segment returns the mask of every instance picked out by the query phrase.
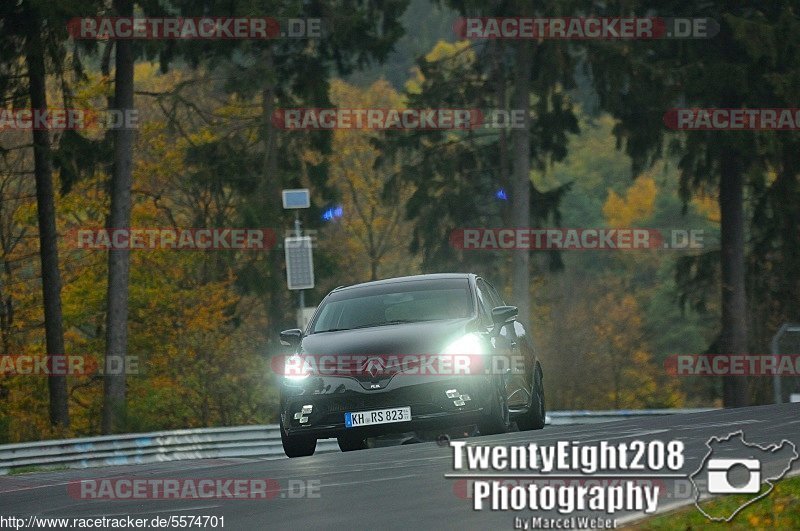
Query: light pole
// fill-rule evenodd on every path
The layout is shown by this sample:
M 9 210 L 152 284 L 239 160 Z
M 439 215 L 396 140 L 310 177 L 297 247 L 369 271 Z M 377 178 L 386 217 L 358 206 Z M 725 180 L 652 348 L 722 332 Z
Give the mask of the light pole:
M 778 371 L 779 361 L 779 342 L 781 337 L 787 333 L 796 333 L 800 332 L 800 325 L 796 324 L 784 323 L 773 337 L 771 341 L 771 354 L 775 360 L 775 371 L 773 375 L 773 382 L 774 400 L 776 404 L 782 403 L 782 390 L 781 377 Z
M 304 289 L 310 289 L 314 287 L 314 273 L 311 237 L 302 235 L 302 226 L 299 215 L 299 209 L 310 208 L 310 194 L 308 189 L 291 189 L 282 191 L 283 209 L 295 209 L 295 214 L 293 235 L 284 238 L 284 244 L 288 290 L 298 290 L 298 314 L 297 318 L 299 326 L 303 327 L 305 305 L 304 294 Z
M 301 222 L 299 216 L 299 210 L 295 210 L 295 218 L 294 223 L 295 237 L 299 239 L 302 235 L 302 227 Z M 301 316 L 305 308 L 304 291 L 303 289 L 298 289 L 298 310 Z

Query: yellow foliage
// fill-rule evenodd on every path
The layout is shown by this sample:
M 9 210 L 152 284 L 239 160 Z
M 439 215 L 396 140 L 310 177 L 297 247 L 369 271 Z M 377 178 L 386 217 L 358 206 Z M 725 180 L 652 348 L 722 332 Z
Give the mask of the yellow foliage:
M 425 60 L 429 63 L 446 60 L 454 62 L 453 67 L 454 71 L 462 71 L 459 66 L 464 67 L 474 62 L 476 56 L 470 41 L 461 41 L 453 43 L 442 41 L 438 41 L 431 50 L 425 56 Z M 422 85 L 424 81 L 424 77 L 418 67 L 414 67 L 412 71 L 413 77 L 406 82 L 405 87 L 406 92 L 413 94 L 419 94 L 422 90 Z
M 139 372 L 128 376 L 129 429 L 133 431 L 198 426 L 273 421 L 268 401 L 276 398 L 269 388 L 269 372 L 262 352 L 267 328 L 263 305 L 238 293 L 231 274 L 212 276 L 205 274 L 215 262 L 214 254 L 195 251 L 131 251 L 130 307 L 128 355 L 138 357 Z M 56 200 L 61 266 L 65 354 L 89 356 L 100 363 L 104 356 L 106 311 L 107 252 L 77 248 L 69 233 L 76 228 L 103 228 L 108 210 L 107 174 L 99 172 L 76 183 L 70 193 Z M 142 117 L 134 153 L 132 226 L 191 228 L 190 223 L 201 218 L 201 207 L 227 208 L 208 201 L 204 191 L 185 181 L 187 147 L 214 141 L 218 132 L 208 127 L 184 125 L 185 138 L 169 128 L 154 97 L 136 97 Z M 0 248 L 0 259 L 10 266 L 0 270 L 0 296 L 13 304 L 14 319 L 0 345 L 3 354 L 43 354 L 44 345 L 35 198 L 31 176 L 9 171 L 32 168 L 30 151 L 17 151 L 0 164 L 0 215 L 9 222 L 0 225 L 0 241 L 16 242 L 14 247 Z M 98 434 L 103 383 L 100 375 L 75 375 L 68 378 L 71 429 L 57 432 L 48 426 L 47 379 L 41 376 L 0 376 L 0 390 L 7 394 L 0 400 L 0 441 L 15 442 L 47 438 Z M 157 92 L 171 90 L 184 75 L 176 71 L 164 76 L 153 64 L 137 63 L 137 88 Z M 107 108 L 108 80 L 92 75 L 76 92 L 76 105 L 99 109 Z
M 341 129 L 334 131 L 331 153 L 328 157 L 330 184 L 339 191 L 344 215 L 335 225 L 325 230 L 330 232 L 328 239 L 337 250 L 334 255 L 347 257 L 347 265 L 342 269 L 350 272 L 350 277 L 339 280 L 356 282 L 394 274 L 406 274 L 414 263 L 407 255 L 406 250 L 410 236 L 410 225 L 403 220 L 403 206 L 411 191 L 407 185 L 396 185 L 396 199 L 388 201 L 384 196 L 384 190 L 391 176 L 399 170 L 399 162 L 386 162 L 375 167 L 379 153 L 370 140 L 383 133 L 378 131 Z M 341 80 L 331 82 L 330 100 L 339 108 L 399 108 L 403 106 L 402 97 L 382 78 L 366 89 L 360 89 Z
M 710 221 L 718 223 L 721 221 L 718 199 L 709 195 L 695 195 L 691 201 L 695 208 Z
M 612 190 L 609 191 L 609 195 L 603 207 L 603 213 L 609 226 L 614 227 L 629 227 L 650 217 L 653 212 L 657 191 L 657 187 L 653 177 L 646 175 L 636 179 L 631 187 L 626 191 L 625 196 L 621 197 Z
M 662 367 L 654 360 L 647 341 L 641 309 L 636 297 L 621 279 L 609 276 L 601 279 L 586 290 L 574 290 L 569 281 L 556 289 L 563 299 L 557 305 L 548 326 L 552 328 L 551 344 L 545 349 L 554 353 L 550 356 L 544 355 L 544 361 L 549 377 L 566 383 L 552 390 L 553 401 L 568 409 L 606 409 L 676 407 L 682 406 L 684 398 L 677 383 L 667 377 Z M 589 378 L 592 386 L 580 385 Z
M 470 41 L 462 41 L 454 42 L 438 41 L 434 46 L 431 51 L 425 55 L 425 60 L 430 63 L 443 60 L 461 57 L 463 61 L 468 62 L 475 60 L 475 54 Z

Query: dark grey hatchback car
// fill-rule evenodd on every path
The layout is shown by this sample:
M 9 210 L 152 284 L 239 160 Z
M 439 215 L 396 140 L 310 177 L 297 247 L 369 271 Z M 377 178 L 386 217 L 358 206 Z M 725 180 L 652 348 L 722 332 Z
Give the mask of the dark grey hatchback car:
M 336 437 L 343 452 L 366 448 L 366 439 L 378 435 L 476 425 L 481 434 L 503 433 L 515 422 L 519 430 L 542 429 L 546 418 L 541 366 L 528 333 L 516 317 L 518 308 L 506 305 L 491 284 L 474 274 L 433 274 L 388 279 L 335 289 L 322 300 L 306 330 L 294 329 L 281 332 L 281 343 L 291 348 L 281 360 L 280 426 L 284 452 L 290 457 L 313 455 L 318 439 Z

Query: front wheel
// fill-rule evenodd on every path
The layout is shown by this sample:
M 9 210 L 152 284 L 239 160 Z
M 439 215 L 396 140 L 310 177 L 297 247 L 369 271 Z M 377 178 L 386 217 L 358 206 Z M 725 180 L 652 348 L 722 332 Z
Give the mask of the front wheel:
M 315 451 L 317 442 L 315 437 L 303 436 L 292 436 L 286 435 L 281 424 L 280 428 L 282 445 L 285 453 L 289 458 L 303 457 L 313 455 Z
M 508 431 L 510 422 L 509 417 L 509 411 L 505 387 L 494 386 L 489 406 L 483 413 L 483 416 L 478 425 L 479 430 L 481 435 L 489 435 L 505 433 Z
M 533 394 L 529 411 L 517 419 L 517 426 L 521 431 L 542 429 L 545 425 L 546 412 L 545 403 L 545 398 L 543 386 L 543 376 L 540 366 L 537 365 L 534 375 L 534 385 Z

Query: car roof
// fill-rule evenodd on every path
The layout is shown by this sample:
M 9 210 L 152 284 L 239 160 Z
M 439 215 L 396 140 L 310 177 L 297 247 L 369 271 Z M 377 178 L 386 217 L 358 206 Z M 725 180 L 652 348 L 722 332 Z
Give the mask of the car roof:
M 442 280 L 453 279 L 469 279 L 475 275 L 471 273 L 437 273 L 433 274 L 427 274 L 397 277 L 373 281 L 347 286 L 341 286 L 336 288 L 331 292 L 338 292 L 354 288 L 368 287 L 398 283 L 413 281 Z

